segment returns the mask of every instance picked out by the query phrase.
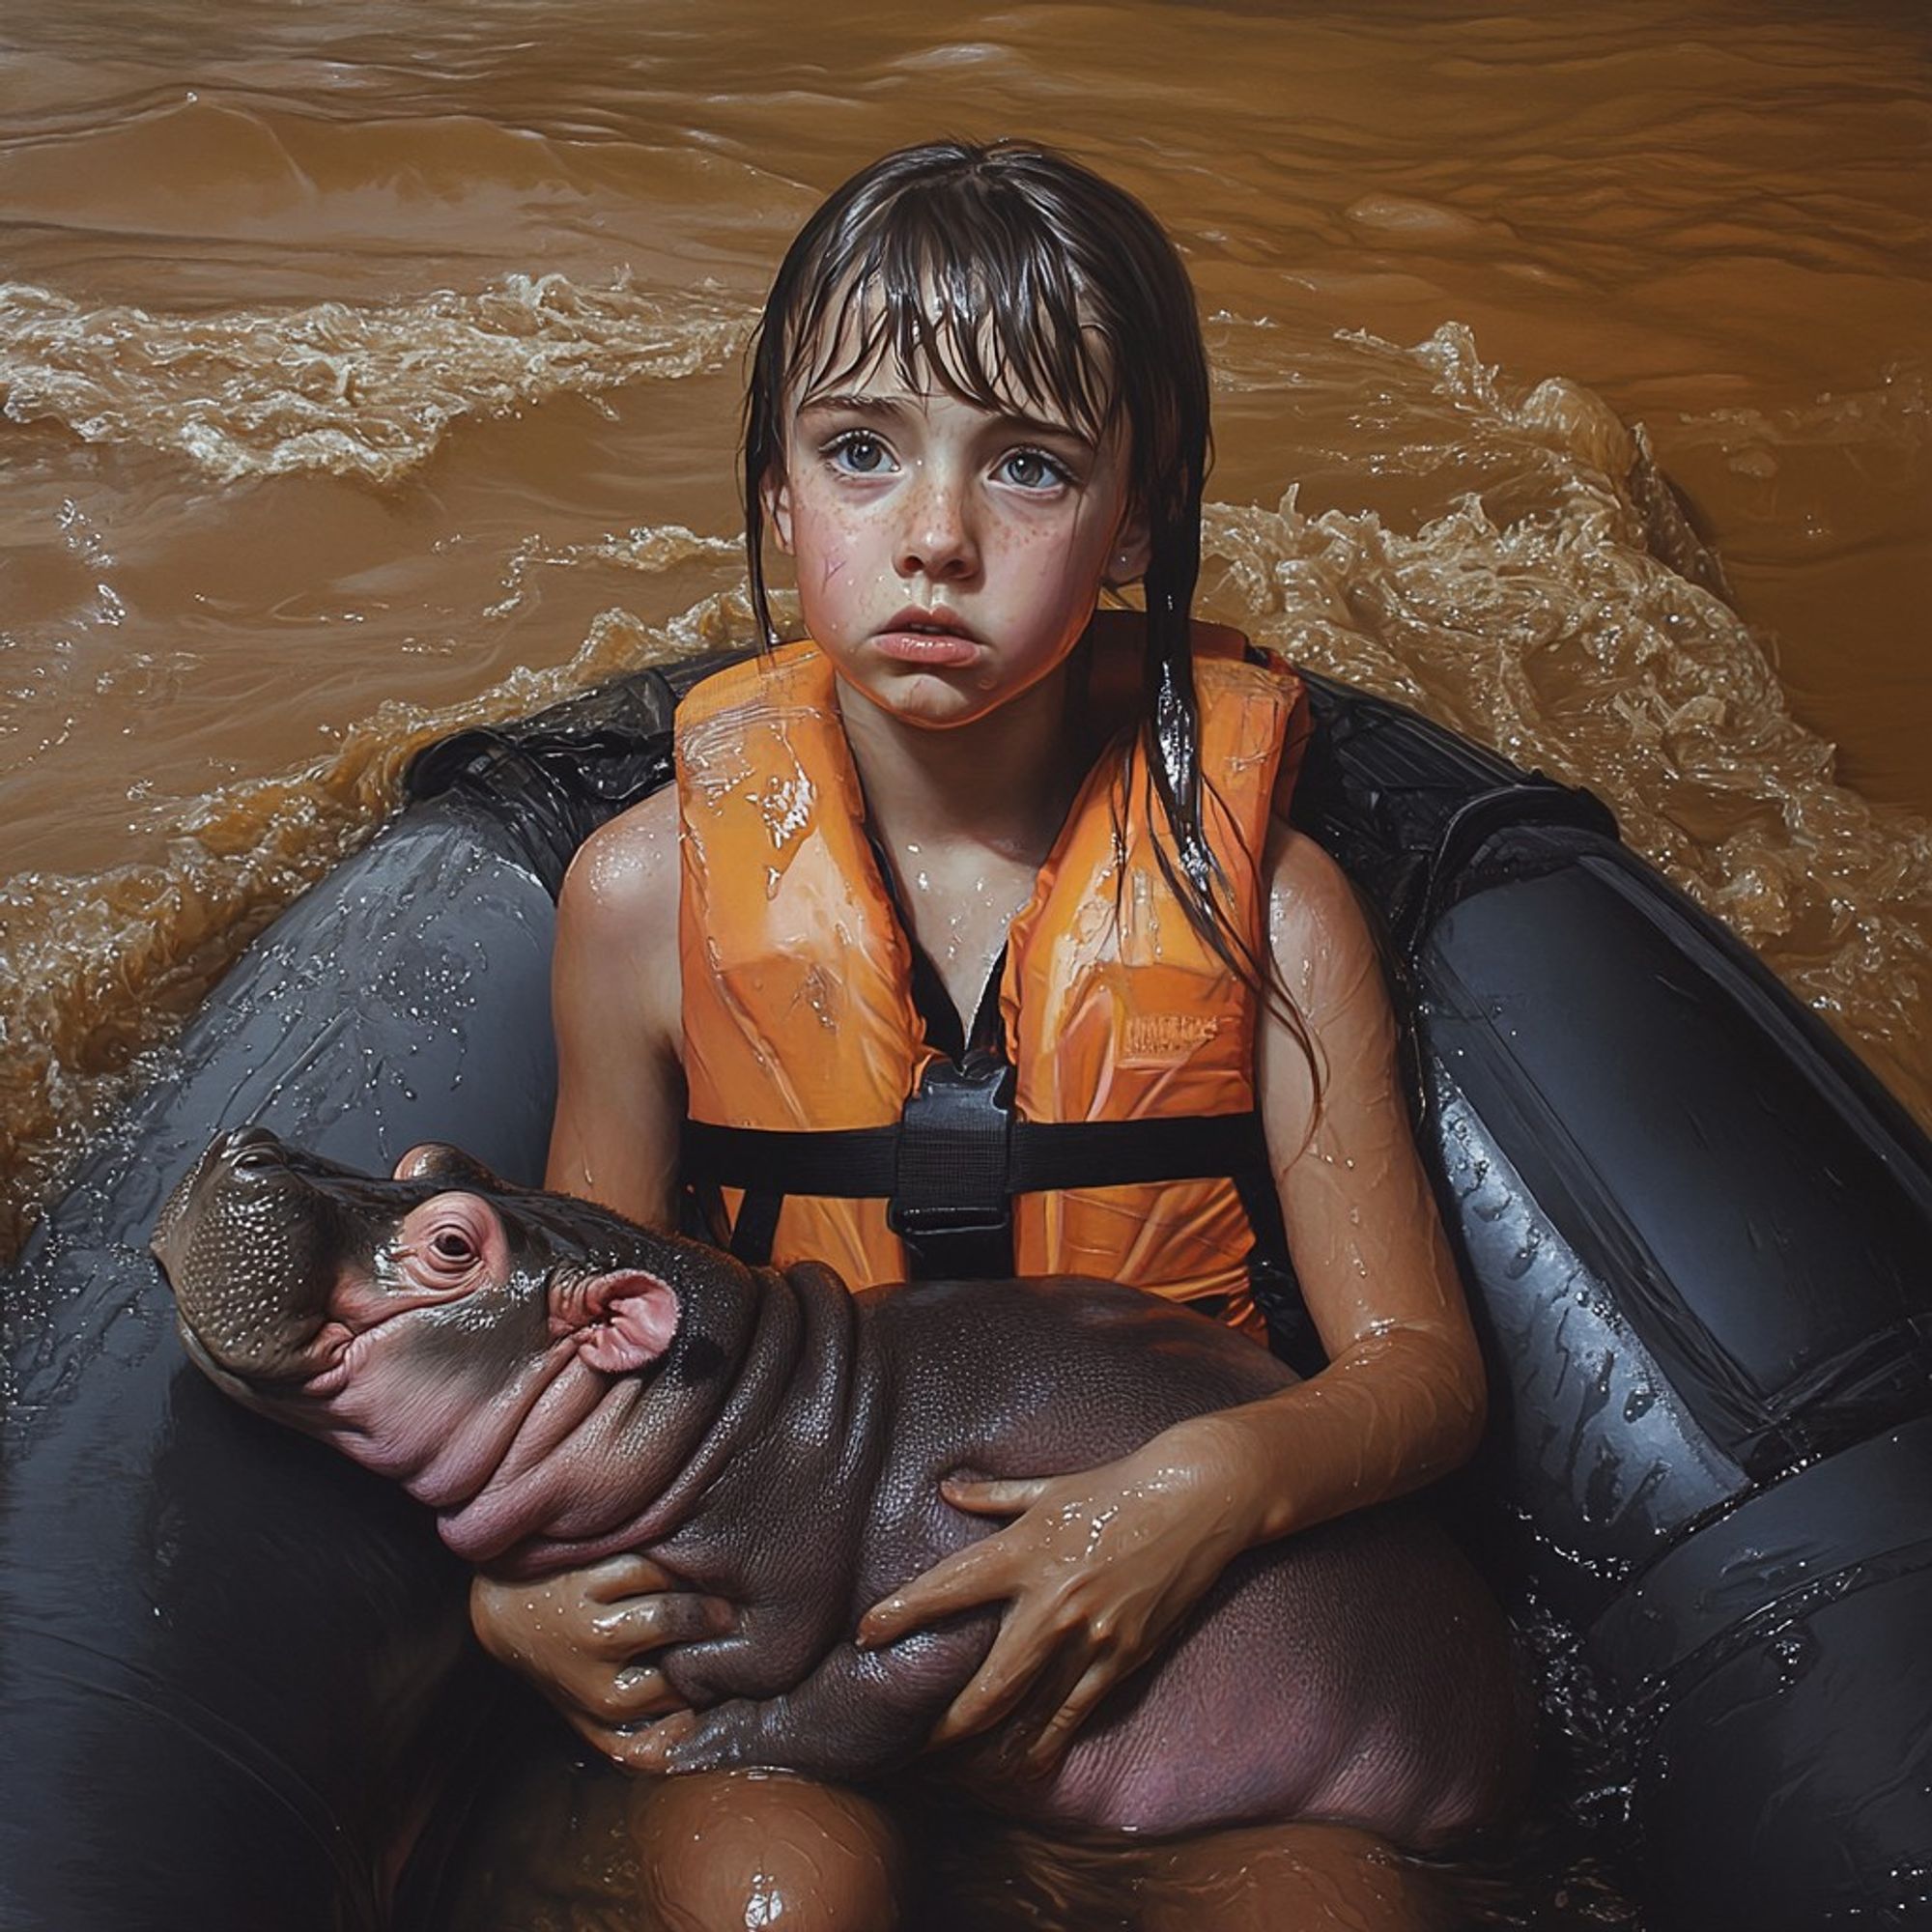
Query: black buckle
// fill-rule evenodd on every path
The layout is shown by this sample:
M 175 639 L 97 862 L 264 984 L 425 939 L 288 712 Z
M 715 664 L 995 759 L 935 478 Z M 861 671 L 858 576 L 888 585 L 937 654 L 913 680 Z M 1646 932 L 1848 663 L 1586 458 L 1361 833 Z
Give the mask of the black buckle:
M 974 1051 L 960 1064 L 938 1059 L 928 1065 L 918 1090 L 903 1105 L 897 1143 L 895 1186 L 887 1209 L 888 1227 L 913 1245 L 957 1236 L 1001 1235 L 1010 1229 L 1009 1152 L 1012 1119 L 1013 1068 L 998 1054 Z

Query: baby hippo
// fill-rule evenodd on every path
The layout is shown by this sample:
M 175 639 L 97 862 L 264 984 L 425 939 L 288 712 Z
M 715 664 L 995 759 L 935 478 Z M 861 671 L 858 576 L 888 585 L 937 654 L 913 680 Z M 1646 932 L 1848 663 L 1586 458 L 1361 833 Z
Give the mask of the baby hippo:
M 1263 1350 L 1213 1322 L 1138 1292 L 1088 1280 L 927 1283 L 851 1293 L 823 1266 L 752 1270 L 714 1249 L 645 1231 L 582 1201 L 510 1187 L 449 1147 L 415 1149 L 391 1179 L 366 1179 L 244 1127 L 212 1145 L 164 1208 L 152 1243 L 173 1286 L 188 1352 L 218 1385 L 249 1406 L 326 1439 L 435 1509 L 446 1543 L 465 1558 L 531 1576 L 632 1550 L 739 1609 L 732 1634 L 663 1652 L 665 1676 L 700 1716 L 667 1756 L 673 1772 L 765 1765 L 841 1782 L 870 1779 L 907 1763 L 991 1645 L 998 1605 L 863 1653 L 853 1635 L 864 1608 L 992 1526 L 943 1500 L 945 1477 L 1031 1477 L 1086 1469 L 1122 1456 L 1178 1420 L 1269 1394 L 1293 1378 Z M 1163 1834 L 1249 1821 L 1339 1820 L 1424 1849 L 1492 1818 L 1522 1768 L 1524 1714 L 1499 1612 L 1449 1541 L 1411 1513 L 1384 1507 L 1289 1539 L 1236 1561 L 1161 1655 L 1100 1706 L 1051 1776 L 1023 1794 L 1027 1816 L 1044 1824 Z M 990 1803 L 1007 1787 L 985 1749 L 957 1756 L 951 1775 Z

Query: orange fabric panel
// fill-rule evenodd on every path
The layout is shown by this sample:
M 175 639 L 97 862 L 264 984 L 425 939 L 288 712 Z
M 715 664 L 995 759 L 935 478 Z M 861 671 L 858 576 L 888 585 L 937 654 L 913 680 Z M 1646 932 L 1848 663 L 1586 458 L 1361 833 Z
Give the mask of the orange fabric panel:
M 793 646 L 769 661 L 755 660 L 696 687 L 680 709 L 675 742 L 683 818 L 681 936 L 687 1081 L 693 1117 L 731 1124 L 829 1129 L 891 1123 L 928 1058 L 909 993 L 909 947 L 882 894 L 865 834 L 863 800 L 835 709 L 826 707 L 830 670 L 810 646 Z
M 795 644 L 708 679 L 688 695 L 677 713 L 676 754 L 683 828 L 680 929 L 685 1070 L 691 1118 L 739 1127 L 821 1130 L 892 1124 L 930 1058 L 911 998 L 909 947 L 880 885 L 864 828 L 863 797 L 838 719 L 830 668 L 811 644 Z M 786 1202 L 779 1228 L 779 1256 L 822 1258 L 857 1286 L 902 1274 L 899 1243 L 885 1226 L 884 1204 Z
M 1172 849 L 1140 743 L 1094 773 L 1034 898 L 1015 923 L 1001 1002 L 1017 1072 L 1016 1103 L 1027 1118 L 1046 1122 L 1112 1121 L 1246 1112 L 1253 1107 L 1257 998 L 1198 931 L 1161 870 L 1159 852 Z M 1213 1180 L 1087 1190 L 1015 1200 L 1016 1261 L 1022 1272 L 1096 1272 L 1179 1298 L 1230 1296 L 1229 1320 L 1244 1326 L 1253 1315 L 1246 1264 L 1253 1234 L 1232 1182 Z M 1265 912 L 1261 871 L 1280 763 L 1301 690 L 1293 676 L 1248 664 L 1237 633 L 1198 628 L 1194 670 L 1200 718 L 1204 830 L 1222 866 L 1221 901 L 1235 934 L 1258 967 L 1265 955 Z

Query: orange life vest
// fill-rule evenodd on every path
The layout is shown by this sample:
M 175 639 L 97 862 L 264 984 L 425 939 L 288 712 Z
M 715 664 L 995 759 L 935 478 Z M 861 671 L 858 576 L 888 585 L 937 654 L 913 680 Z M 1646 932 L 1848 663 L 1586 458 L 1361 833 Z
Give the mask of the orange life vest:
M 948 1198 L 998 1196 L 1016 1273 L 1098 1275 L 1211 1305 L 1231 1322 L 1259 1333 L 1250 1284 L 1260 1227 L 1280 1225 L 1254 1094 L 1258 997 L 1195 930 L 1156 854 L 1172 847 L 1138 739 L 1123 733 L 1090 774 L 1009 936 L 998 994 L 1009 1076 L 1005 1122 L 959 1099 L 952 1063 L 928 1040 L 912 994 L 912 946 L 879 868 L 827 658 L 807 641 L 736 666 L 696 687 L 677 713 L 676 754 L 683 829 L 680 927 L 688 1179 L 711 1182 L 751 1259 L 823 1259 L 856 1287 L 908 1276 L 907 1236 L 947 1222 Z M 1194 673 L 1199 707 L 1204 831 L 1226 874 L 1222 901 L 1251 958 L 1264 958 L 1265 913 L 1260 865 L 1271 814 L 1284 810 L 1308 727 L 1305 693 L 1284 664 L 1255 662 L 1237 632 L 1196 625 Z M 1137 618 L 1096 619 L 1096 679 L 1138 675 Z M 766 1207 L 763 1235 L 745 1239 L 753 1204 Z

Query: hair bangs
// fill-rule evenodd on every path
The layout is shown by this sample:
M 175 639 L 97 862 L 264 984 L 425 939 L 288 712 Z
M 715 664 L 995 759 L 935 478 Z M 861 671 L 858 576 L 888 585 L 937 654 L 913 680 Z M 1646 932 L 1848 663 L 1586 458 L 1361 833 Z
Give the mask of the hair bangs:
M 1119 418 L 1114 345 L 1090 295 L 1071 272 L 1064 246 L 1043 222 L 985 195 L 905 197 L 885 206 L 866 231 L 837 238 L 785 327 L 783 386 L 797 400 L 846 386 L 891 363 L 910 388 L 932 386 L 991 413 L 1041 413 L 1061 419 L 1097 443 Z

